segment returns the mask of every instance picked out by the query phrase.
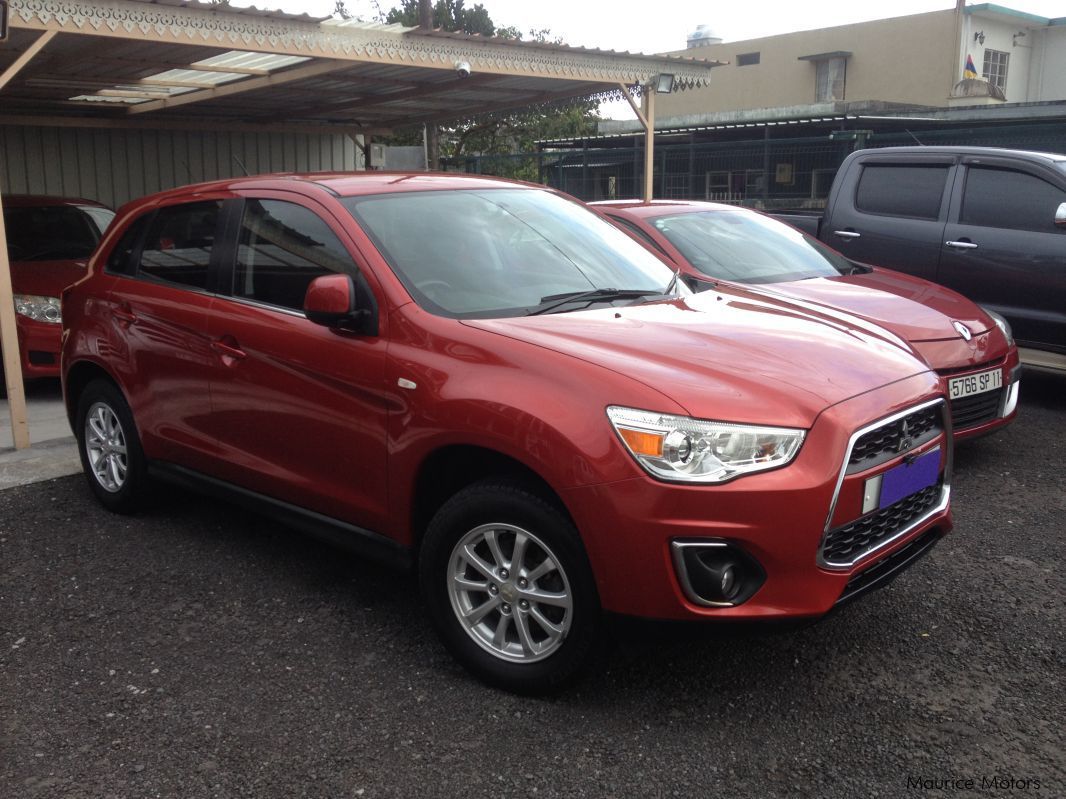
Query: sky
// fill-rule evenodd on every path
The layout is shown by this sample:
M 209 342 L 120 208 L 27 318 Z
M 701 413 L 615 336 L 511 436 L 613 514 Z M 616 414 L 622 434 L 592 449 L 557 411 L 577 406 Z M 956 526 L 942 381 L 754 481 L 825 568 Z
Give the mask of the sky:
M 687 35 L 703 23 L 726 42 L 883 18 L 954 8 L 953 0 L 894 0 L 890 3 L 857 2 L 853 0 L 745 0 L 729 2 L 722 0 L 661 0 L 627 4 L 577 0 L 481 0 L 496 26 L 514 26 L 523 31 L 546 29 L 569 45 L 650 53 L 684 49 Z M 336 0 L 230 0 L 234 6 L 256 5 L 315 16 L 329 16 L 334 10 Z M 998 0 L 998 5 L 1046 17 L 1066 16 L 1066 0 Z M 399 2 L 388 0 L 347 0 L 349 12 L 371 22 Z M 633 118 L 627 104 L 622 103 L 601 107 L 601 114 L 616 118 Z M 467 0 L 468 7 L 475 5 L 476 0 Z

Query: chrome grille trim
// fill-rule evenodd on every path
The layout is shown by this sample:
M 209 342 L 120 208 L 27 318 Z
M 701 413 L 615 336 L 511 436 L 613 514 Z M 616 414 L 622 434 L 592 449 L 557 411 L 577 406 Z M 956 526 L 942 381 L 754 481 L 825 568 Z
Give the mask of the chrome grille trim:
M 832 570 L 847 570 L 869 556 L 889 546 L 944 510 L 949 505 L 953 462 L 953 440 L 950 413 L 947 401 L 942 397 L 906 409 L 872 423 L 854 432 L 851 436 L 843 458 L 816 557 L 816 562 L 819 567 Z M 824 557 L 824 548 L 848 468 L 853 448 L 860 437 L 883 426 L 892 424 L 909 415 L 936 405 L 940 408 L 946 458 L 941 499 L 931 510 L 896 533 L 847 562 L 829 562 Z

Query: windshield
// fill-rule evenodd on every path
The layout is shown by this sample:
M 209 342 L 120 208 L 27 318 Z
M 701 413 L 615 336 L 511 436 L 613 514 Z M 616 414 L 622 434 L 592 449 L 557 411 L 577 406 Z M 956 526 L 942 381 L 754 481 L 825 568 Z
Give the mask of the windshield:
M 413 297 L 423 307 L 436 314 L 458 318 L 485 318 L 522 315 L 558 302 L 559 295 L 609 289 L 662 294 L 673 277 L 671 270 L 643 247 L 591 211 L 545 190 L 504 189 L 412 192 L 347 198 L 342 200 L 381 252 Z M 578 311 L 594 302 L 640 301 L 634 293 L 621 297 L 602 292 L 550 310 Z M 681 285 L 676 291 L 688 293 Z
M 4 209 L 4 219 L 10 260 L 22 262 L 89 258 L 114 214 L 111 210 L 95 207 L 80 207 L 61 205 L 30 207 L 10 207 Z
M 654 218 L 650 221 L 684 256 L 698 270 L 712 277 L 745 283 L 769 283 L 848 274 L 855 268 L 852 263 L 816 240 L 785 224 L 756 213 L 729 210 L 688 213 Z

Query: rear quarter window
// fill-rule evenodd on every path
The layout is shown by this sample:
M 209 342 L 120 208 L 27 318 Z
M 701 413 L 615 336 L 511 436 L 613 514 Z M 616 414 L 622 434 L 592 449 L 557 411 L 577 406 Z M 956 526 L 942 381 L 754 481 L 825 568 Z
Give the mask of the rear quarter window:
M 858 211 L 874 214 L 934 220 L 938 218 L 949 169 L 948 165 L 906 165 L 870 164 L 863 167 L 856 193 L 855 204 Z

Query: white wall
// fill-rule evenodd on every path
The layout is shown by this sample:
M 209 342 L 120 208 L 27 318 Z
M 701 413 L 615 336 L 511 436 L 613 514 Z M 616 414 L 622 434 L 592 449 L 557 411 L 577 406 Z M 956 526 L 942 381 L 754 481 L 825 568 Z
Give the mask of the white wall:
M 350 137 L 343 135 L 118 130 L 11 126 L 0 128 L 0 188 L 4 193 L 70 196 L 96 200 L 113 208 L 147 194 L 190 183 L 243 175 L 242 163 L 250 174 L 286 171 L 349 171 L 362 167 L 362 157 Z
M 1066 25 L 1056 25 L 1035 31 L 1034 39 L 1033 56 L 1030 67 L 1030 100 L 1035 102 L 1061 100 L 1066 100 Z

